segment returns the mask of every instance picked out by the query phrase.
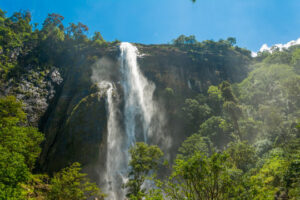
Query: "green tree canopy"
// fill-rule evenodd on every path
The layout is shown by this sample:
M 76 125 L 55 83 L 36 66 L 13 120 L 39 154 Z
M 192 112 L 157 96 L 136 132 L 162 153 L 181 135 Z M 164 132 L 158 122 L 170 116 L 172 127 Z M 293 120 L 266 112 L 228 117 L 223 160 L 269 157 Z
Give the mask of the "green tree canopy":
M 100 190 L 95 183 L 91 183 L 87 177 L 86 178 L 87 174 L 81 173 L 81 168 L 79 163 L 73 163 L 72 165 L 63 169 L 59 172 L 55 174 L 50 183 L 50 189 L 46 199 L 53 200 L 65 200 L 69 199 L 76 200 L 86 200 L 92 197 L 96 197 L 100 199 L 104 199 L 104 195 L 102 194 Z
M 150 174 L 148 173 L 152 172 L 157 169 L 157 168 L 161 162 L 161 157 L 163 156 L 163 152 L 156 146 L 150 146 L 142 142 L 139 142 L 129 150 L 131 157 L 131 159 L 129 163 L 130 169 L 129 175 L 129 179 L 125 186 L 128 190 L 127 193 L 127 197 L 129 197 L 129 199 L 133 199 L 140 200 L 145 196 L 145 189 L 142 188 L 142 185 Z
M 22 103 L 16 100 L 16 98 L 12 96 L 9 96 L 0 98 L 0 149 L 1 154 L 0 159 L 0 198 L 7 199 L 23 199 L 21 185 L 26 183 L 30 179 L 31 170 L 34 168 L 35 162 L 40 153 L 41 149 L 39 145 L 43 141 L 44 137 L 36 128 L 24 126 L 26 119 L 26 115 L 22 108 Z

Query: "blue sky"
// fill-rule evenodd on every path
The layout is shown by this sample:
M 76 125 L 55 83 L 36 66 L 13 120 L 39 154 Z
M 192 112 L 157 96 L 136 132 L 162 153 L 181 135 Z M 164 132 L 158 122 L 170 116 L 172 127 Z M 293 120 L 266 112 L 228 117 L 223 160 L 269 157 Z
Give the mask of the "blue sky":
M 105 39 L 109 41 L 117 39 L 123 41 L 143 43 L 148 44 L 167 43 L 181 34 L 189 35 L 194 34 L 199 41 L 209 39 L 218 40 L 221 38 L 225 39 L 230 36 L 236 37 L 239 46 L 245 47 L 253 51 L 257 51 L 264 43 L 271 45 L 278 43 L 285 43 L 300 37 L 300 0 L 197 0 L 196 4 L 188 0 L 0 0 L 0 8 L 8 12 L 9 17 L 14 11 L 27 10 L 31 10 L 33 17 L 33 22 L 42 23 L 48 13 L 59 13 L 65 17 L 65 24 L 72 22 L 81 22 L 85 24 L 89 27 L 89 34 L 92 35 L 94 31 L 100 31 Z

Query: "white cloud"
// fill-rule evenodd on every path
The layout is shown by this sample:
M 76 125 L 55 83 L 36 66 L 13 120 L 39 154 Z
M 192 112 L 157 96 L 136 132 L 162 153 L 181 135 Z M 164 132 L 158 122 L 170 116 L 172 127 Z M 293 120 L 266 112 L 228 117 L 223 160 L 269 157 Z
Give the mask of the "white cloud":
M 295 45 L 300 45 L 300 38 L 296 39 L 298 40 L 293 40 L 285 44 L 276 44 L 270 47 L 266 44 L 263 44 L 260 49 L 259 52 L 267 51 L 271 53 L 272 53 L 274 49 L 272 48 L 277 48 L 281 51 Z M 252 57 L 256 57 L 257 56 L 257 52 L 253 52 L 251 53 Z

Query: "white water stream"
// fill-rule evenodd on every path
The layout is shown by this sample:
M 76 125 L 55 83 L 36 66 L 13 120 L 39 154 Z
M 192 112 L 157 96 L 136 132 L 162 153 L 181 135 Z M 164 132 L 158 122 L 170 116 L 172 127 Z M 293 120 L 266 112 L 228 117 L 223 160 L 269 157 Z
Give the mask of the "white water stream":
M 122 186 L 126 181 L 128 170 L 128 164 L 130 157 L 128 153 L 129 148 L 137 141 L 147 142 L 148 136 L 152 134 L 151 127 L 151 122 L 153 117 L 155 104 L 152 99 L 155 86 L 151 83 L 148 82 L 141 72 L 137 63 L 138 49 L 130 43 L 123 42 L 120 46 L 121 53 L 120 58 L 122 79 L 121 83 L 124 93 L 124 115 L 123 113 L 125 131 L 121 130 L 117 116 L 118 112 L 118 109 L 114 100 L 113 95 L 115 89 L 112 83 L 103 80 L 99 85 L 99 87 L 106 90 L 107 99 L 108 117 L 107 128 L 108 132 L 107 139 L 107 153 L 105 179 L 106 188 L 104 188 L 104 192 L 108 195 L 108 200 L 121 200 L 125 198 L 125 192 Z
M 124 195 L 124 191 L 121 188 L 124 181 L 125 174 L 124 169 L 127 165 L 126 159 L 123 158 L 127 156 L 122 150 L 122 133 L 120 130 L 119 122 L 117 118 L 118 110 L 117 105 L 114 99 L 115 88 L 111 82 L 103 81 L 99 83 L 99 88 L 106 90 L 107 100 L 107 108 L 108 112 L 107 129 L 108 132 L 107 137 L 107 152 L 106 161 L 105 184 L 105 189 L 104 187 L 105 192 L 108 196 L 109 199 L 114 200 L 123 199 Z
M 147 142 L 148 136 L 152 134 L 151 131 L 151 121 L 153 117 L 155 105 L 153 101 L 153 93 L 155 88 L 154 84 L 148 82 L 141 72 L 137 63 L 138 49 L 130 43 L 124 42 L 120 44 L 121 56 L 121 70 L 123 77 L 122 85 L 124 90 L 125 109 L 124 110 L 126 134 L 128 138 L 128 147 L 134 144 L 136 140 Z

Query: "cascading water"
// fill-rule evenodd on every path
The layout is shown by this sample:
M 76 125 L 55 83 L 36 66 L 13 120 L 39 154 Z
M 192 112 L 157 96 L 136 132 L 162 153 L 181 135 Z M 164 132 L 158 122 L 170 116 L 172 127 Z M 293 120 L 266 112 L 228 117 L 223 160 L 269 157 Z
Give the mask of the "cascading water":
M 114 200 L 122 199 L 125 195 L 122 189 L 122 183 L 124 182 L 124 178 L 126 174 L 125 170 L 127 165 L 127 159 L 125 159 L 126 155 L 122 150 L 122 146 L 123 138 L 120 129 L 119 123 L 117 118 L 118 110 L 116 106 L 116 102 L 115 102 L 113 97 L 113 93 L 115 89 L 112 83 L 106 81 L 102 81 L 98 86 L 102 89 L 106 89 L 107 101 L 108 115 L 107 128 L 108 132 L 107 137 L 107 149 L 106 162 L 105 183 L 105 187 L 104 189 L 106 194 L 107 194 L 109 199 Z
M 147 81 L 147 80 L 142 74 L 137 63 L 138 49 L 131 44 L 126 42 L 122 42 L 120 46 L 121 54 L 121 70 L 123 77 L 122 85 L 124 90 L 124 94 L 125 106 L 124 110 L 126 134 L 128 138 L 128 147 L 134 144 L 136 140 L 147 142 L 148 136 L 152 134 L 151 131 L 151 121 L 153 116 L 154 110 L 154 103 L 152 99 L 155 86 Z
M 108 131 L 107 138 L 107 148 L 105 178 L 105 185 L 104 192 L 108 195 L 108 199 L 113 200 L 125 199 L 125 192 L 122 188 L 122 184 L 126 183 L 126 178 L 128 171 L 129 154 L 128 153 L 129 148 L 137 141 L 142 141 L 147 142 L 148 137 L 152 135 L 152 120 L 154 116 L 155 108 L 155 104 L 152 98 L 155 87 L 153 84 L 148 82 L 141 72 L 137 63 L 138 49 L 130 43 L 123 42 L 120 46 L 121 53 L 120 58 L 122 79 L 121 83 L 124 93 L 124 112 L 123 116 L 125 131 L 121 130 L 118 117 L 118 109 L 113 97 L 114 86 L 111 82 L 103 81 L 98 85 L 100 89 L 105 89 L 107 97 L 108 118 L 107 127 Z

